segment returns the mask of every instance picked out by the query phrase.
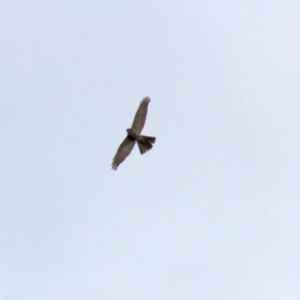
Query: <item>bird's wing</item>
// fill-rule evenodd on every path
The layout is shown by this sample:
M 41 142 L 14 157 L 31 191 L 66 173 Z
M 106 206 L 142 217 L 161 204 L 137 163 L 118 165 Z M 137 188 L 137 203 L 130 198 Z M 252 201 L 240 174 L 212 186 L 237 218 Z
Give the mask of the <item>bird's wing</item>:
M 141 102 L 137 111 L 135 115 L 134 120 L 132 126 L 132 128 L 136 130 L 137 130 L 140 134 L 144 126 L 146 119 L 147 112 L 149 101 L 150 103 L 150 99 L 149 97 L 145 97 Z
M 120 145 L 113 159 L 112 165 L 112 169 L 115 170 L 116 170 L 119 165 L 123 162 L 130 153 L 132 150 L 136 142 L 128 137 L 126 137 L 122 143 Z

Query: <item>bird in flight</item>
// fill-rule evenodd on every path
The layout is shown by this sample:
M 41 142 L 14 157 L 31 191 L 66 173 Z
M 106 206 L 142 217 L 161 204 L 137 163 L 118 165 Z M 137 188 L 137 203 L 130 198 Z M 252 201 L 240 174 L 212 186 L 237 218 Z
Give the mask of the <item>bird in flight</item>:
M 148 106 L 150 102 L 150 97 L 145 97 L 140 103 L 139 107 L 135 115 L 131 128 L 127 129 L 127 136 L 124 140 L 120 145 L 113 159 L 112 166 L 112 170 L 117 170 L 118 166 L 122 163 L 131 152 L 136 142 L 137 142 L 141 154 L 145 153 L 152 148 L 155 142 L 156 138 L 149 136 L 145 136 L 140 134 L 145 124 Z

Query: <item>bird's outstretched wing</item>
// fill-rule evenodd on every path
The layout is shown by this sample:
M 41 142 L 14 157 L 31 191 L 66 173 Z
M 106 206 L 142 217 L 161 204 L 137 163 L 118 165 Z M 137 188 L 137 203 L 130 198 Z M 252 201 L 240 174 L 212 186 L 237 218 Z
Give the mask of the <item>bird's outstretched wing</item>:
M 137 130 L 140 134 L 144 126 L 146 119 L 147 112 L 149 101 L 150 103 L 150 99 L 149 97 L 145 97 L 141 102 L 137 111 L 135 115 L 134 120 L 132 126 L 132 128 L 136 130 Z
M 123 162 L 130 153 L 132 150 L 135 144 L 135 141 L 131 139 L 127 136 L 124 140 L 120 145 L 113 159 L 112 165 L 112 169 L 115 170 L 116 170 L 119 165 Z

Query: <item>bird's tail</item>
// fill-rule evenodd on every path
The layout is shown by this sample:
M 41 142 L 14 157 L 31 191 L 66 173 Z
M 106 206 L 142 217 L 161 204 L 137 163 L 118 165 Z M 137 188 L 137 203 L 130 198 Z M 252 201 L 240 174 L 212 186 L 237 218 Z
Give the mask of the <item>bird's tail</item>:
M 140 135 L 140 137 L 138 141 L 137 141 L 139 149 L 141 154 L 143 154 L 152 148 L 154 143 L 155 143 L 156 139 L 155 137 L 146 136 L 142 135 Z

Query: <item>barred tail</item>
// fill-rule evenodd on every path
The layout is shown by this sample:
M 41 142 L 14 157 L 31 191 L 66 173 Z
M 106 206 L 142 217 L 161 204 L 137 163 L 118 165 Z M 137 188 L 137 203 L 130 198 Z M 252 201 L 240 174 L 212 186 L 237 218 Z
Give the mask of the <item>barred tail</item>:
M 140 137 L 139 141 L 137 141 L 138 146 L 141 154 L 143 154 L 152 148 L 154 143 L 155 143 L 156 139 L 155 137 L 146 136 L 142 135 L 140 135 Z

